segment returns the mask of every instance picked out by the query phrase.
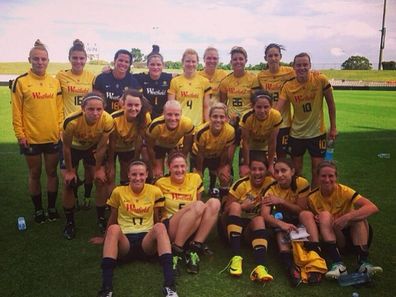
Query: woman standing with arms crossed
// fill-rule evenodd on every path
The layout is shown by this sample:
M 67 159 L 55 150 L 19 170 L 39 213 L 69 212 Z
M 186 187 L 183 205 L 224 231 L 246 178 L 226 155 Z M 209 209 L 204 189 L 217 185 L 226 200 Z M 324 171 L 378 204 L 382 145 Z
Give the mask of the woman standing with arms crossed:
M 168 100 L 178 100 L 181 104 L 183 115 L 191 119 L 195 127 L 208 120 L 210 93 L 211 95 L 211 88 L 208 80 L 205 78 L 197 74 L 196 71 L 198 64 L 198 55 L 196 51 L 192 49 L 186 49 L 182 56 L 183 74 L 172 79 L 170 87 L 168 91 Z
M 64 106 L 64 116 L 66 117 L 73 112 L 80 111 L 81 109 L 81 103 L 82 99 L 87 93 L 92 91 L 92 85 L 95 77 L 93 73 L 84 69 L 87 59 L 87 54 L 83 42 L 78 39 L 75 39 L 69 51 L 69 60 L 71 64 L 71 69 L 65 70 L 61 70 L 56 76 L 60 83 L 61 87 Z M 85 168 L 84 194 L 83 209 L 88 209 L 90 206 L 90 198 L 93 185 L 93 176 L 89 175 L 90 171 Z M 78 203 L 77 186 L 74 189 L 77 205 L 80 205 Z M 65 164 L 61 164 L 61 170 L 64 165 Z
M 241 137 L 241 130 L 239 127 L 239 122 L 243 113 L 247 111 L 252 107 L 250 99 L 253 90 L 259 88 L 259 84 L 256 75 L 245 70 L 245 66 L 247 62 L 247 53 L 245 49 L 238 46 L 236 46 L 231 49 L 230 56 L 231 54 L 231 61 L 230 61 L 233 71 L 222 80 L 219 86 L 220 94 L 220 100 L 228 106 L 228 113 L 230 120 L 230 124 L 235 128 L 235 142 L 230 153 L 230 160 L 233 160 L 235 148 L 240 145 Z
M 153 45 L 152 52 L 147 55 L 147 61 L 148 73 L 141 73 L 133 74 L 134 78 L 138 81 L 142 88 L 144 97 L 150 102 L 152 109 L 152 119 L 155 119 L 163 114 L 163 107 L 167 100 L 167 92 L 170 86 L 170 83 L 172 78 L 172 74 L 163 72 L 164 63 L 163 56 L 159 52 L 160 50 L 158 45 Z
M 55 207 L 58 188 L 57 166 L 59 158 L 60 136 L 60 131 L 64 116 L 63 113 L 63 103 L 59 81 L 45 73 L 49 62 L 47 49 L 38 39 L 30 51 L 28 60 L 31 65 L 31 69 L 26 73 L 16 78 L 13 84 L 11 96 L 12 100 L 12 111 L 14 131 L 20 147 L 21 154 L 24 154 L 29 170 L 29 192 L 35 209 L 34 218 L 37 223 L 43 223 L 47 220 L 42 204 L 41 175 L 42 161 L 44 156 L 44 164 L 47 177 L 48 213 L 48 220 L 53 221 L 60 217 Z
M 140 90 L 141 86 L 140 85 L 130 72 L 130 68 L 133 62 L 132 55 L 129 51 L 124 49 L 119 49 L 116 53 L 114 57 L 114 69 L 102 73 L 97 76 L 94 82 L 93 89 L 102 93 L 106 101 L 106 111 L 110 114 L 120 108 L 119 104 L 119 100 L 123 93 L 125 89 L 130 88 Z
M 106 229 L 105 210 L 105 204 L 107 196 L 107 190 L 106 186 L 108 178 L 107 178 L 104 165 L 109 136 L 114 128 L 114 123 L 113 119 L 108 113 L 104 111 L 105 103 L 103 98 L 99 93 L 91 92 L 84 96 L 81 106 L 82 110 L 71 114 L 65 119 L 63 126 L 63 150 L 65 166 L 63 198 L 63 205 L 66 218 L 66 225 L 64 229 L 64 237 L 69 240 L 75 238 L 75 223 L 74 218 L 75 198 L 72 189 L 77 180 L 76 169 L 80 160 L 83 160 L 88 166 L 92 176 L 94 176 L 96 187 L 96 199 L 97 221 L 102 234 Z
M 272 95 L 275 105 L 278 101 L 281 88 L 285 82 L 295 77 L 295 73 L 293 67 L 281 66 L 280 63 L 282 56 L 281 51 L 285 49 L 281 44 L 271 43 L 265 49 L 265 54 L 264 58 L 267 63 L 267 69 L 261 71 L 258 75 L 258 80 L 261 87 Z M 290 131 L 291 121 L 291 111 L 290 104 L 286 104 L 281 114 L 283 120 L 279 128 L 276 144 L 276 154 L 277 158 L 282 158 L 286 157 L 288 140 L 288 136 Z

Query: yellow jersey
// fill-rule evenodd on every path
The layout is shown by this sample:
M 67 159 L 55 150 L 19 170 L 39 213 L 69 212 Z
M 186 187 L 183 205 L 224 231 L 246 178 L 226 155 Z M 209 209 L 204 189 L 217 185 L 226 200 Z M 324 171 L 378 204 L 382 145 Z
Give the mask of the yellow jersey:
M 225 78 L 228 74 L 225 70 L 221 69 L 216 69 L 214 73 L 211 75 L 207 74 L 204 70 L 198 71 L 198 74 L 208 79 L 211 87 L 212 92 L 211 101 L 211 105 L 216 102 L 220 101 L 219 91 L 219 87 L 221 80 Z
M 131 122 L 128 122 L 127 118 L 123 109 L 121 109 L 111 114 L 114 120 L 114 129 L 113 134 L 114 132 L 116 137 L 116 141 L 115 152 L 124 152 L 133 151 L 135 148 L 135 144 L 137 140 L 138 136 L 144 137 L 146 130 L 148 126 L 151 122 L 151 117 L 149 113 L 146 113 L 145 119 L 145 123 L 143 128 L 139 129 L 135 121 Z
M 69 115 L 65 120 L 63 126 L 63 134 L 73 138 L 72 143 L 72 148 L 82 150 L 86 150 L 97 145 L 103 133 L 109 133 L 113 131 L 114 127 L 114 121 L 112 117 L 107 112 L 103 111 L 101 118 L 93 125 L 89 125 L 86 121 L 85 115 L 82 111 L 78 111 Z
M 64 113 L 65 117 L 69 114 L 73 112 L 80 111 L 81 107 L 82 99 L 87 93 L 92 91 L 92 85 L 95 77 L 94 74 L 89 71 L 84 70 L 80 75 L 73 74 L 71 70 L 62 70 L 57 73 L 56 77 L 59 81 L 61 86 L 64 106 Z
M 26 139 L 29 144 L 57 143 L 60 139 L 60 132 L 64 117 L 63 110 L 63 103 L 59 81 L 46 73 L 43 77 L 35 74 L 30 70 L 30 71 L 16 78 L 11 89 L 12 117 L 12 121 L 15 135 L 18 140 L 22 139 Z
M 198 152 L 202 154 L 204 158 L 215 158 L 220 157 L 223 151 L 227 148 L 233 144 L 235 136 L 235 131 L 233 127 L 229 123 L 225 123 L 224 126 L 219 135 L 214 135 L 210 130 L 210 123 L 206 123 L 197 128 L 195 133 L 195 137 L 193 147 L 193 153 L 197 156 Z
M 163 218 L 169 218 L 179 210 L 185 206 L 197 200 L 197 195 L 204 190 L 202 180 L 199 174 L 195 173 L 186 173 L 186 175 L 183 183 L 181 184 L 172 183 L 170 176 L 165 176 L 158 179 L 154 184 L 159 187 L 163 193 L 165 198 L 165 213 L 163 214 Z
M 175 76 L 171 81 L 170 87 L 167 93 L 175 95 L 176 100 L 180 102 L 182 109 L 182 114 L 185 116 L 190 118 L 195 126 L 197 126 L 204 122 L 204 98 L 206 94 L 211 94 L 211 89 L 210 85 L 209 80 L 200 75 L 196 74 L 191 78 L 187 78 L 183 75 Z
M 293 68 L 288 66 L 280 66 L 278 72 L 274 74 L 267 69 L 263 70 L 257 75 L 260 85 L 263 89 L 267 91 L 273 96 L 274 102 L 277 102 L 279 97 L 280 91 L 284 83 L 289 80 L 295 77 L 295 73 Z M 283 121 L 279 128 L 289 128 L 291 125 L 292 116 L 291 113 L 290 103 L 285 105 L 281 114 Z
M 331 213 L 336 218 L 341 216 L 353 210 L 354 208 L 354 204 L 362 197 L 359 193 L 352 189 L 346 186 L 341 184 L 337 184 L 336 188 L 330 197 L 323 197 L 321 193 L 320 188 L 317 188 L 310 193 L 308 197 L 308 204 L 309 208 L 314 214 L 318 214 L 323 211 L 327 211 Z
M 171 149 L 176 147 L 183 137 L 193 134 L 194 130 L 194 126 L 191 119 L 187 117 L 182 115 L 180 119 L 180 122 L 177 128 L 173 130 L 168 129 L 165 123 L 164 116 L 162 115 L 152 121 L 148 128 L 146 132 L 147 136 L 154 141 L 154 145 L 165 148 Z
M 293 204 L 297 204 L 297 201 L 299 197 L 306 196 L 309 194 L 310 186 L 309 182 L 304 178 L 299 176 L 296 179 L 296 189 L 294 192 L 291 188 L 285 189 L 283 189 L 278 183 L 274 183 L 274 184 L 270 186 L 266 193 L 266 195 L 268 194 L 273 195 Z
M 164 198 L 160 189 L 159 188 L 149 184 L 145 184 L 143 190 L 139 193 L 133 192 L 129 185 L 125 186 L 119 186 L 114 189 L 110 197 L 107 201 L 108 205 L 117 209 L 118 213 L 117 222 L 124 234 L 147 232 L 152 229 L 154 222 L 154 208 L 164 206 Z
M 241 127 L 249 131 L 249 137 L 248 142 L 250 150 L 255 150 L 268 151 L 268 141 L 274 129 L 280 126 L 282 122 L 282 118 L 280 112 L 272 108 L 271 107 L 267 118 L 263 120 L 259 120 L 255 115 L 253 109 L 250 110 L 244 113 L 239 123 L 240 127 Z
M 280 98 L 284 99 L 293 105 L 294 114 L 290 132 L 290 136 L 299 139 L 307 139 L 316 137 L 322 135 L 326 132 L 324 120 L 323 101 L 324 91 L 330 88 L 332 88 L 327 78 L 323 74 L 310 72 L 308 80 L 306 83 L 299 83 L 296 78 L 286 82 L 281 91 Z
M 252 218 L 259 215 L 261 206 L 261 197 L 266 191 L 275 181 L 272 177 L 266 176 L 259 188 L 252 186 L 249 175 L 236 181 L 229 190 L 229 194 L 233 197 L 241 204 L 246 198 L 252 200 L 255 206 L 251 210 L 242 212 L 242 217 L 248 218 Z
M 252 73 L 246 71 L 242 77 L 235 77 L 233 73 L 228 74 L 221 82 L 219 86 L 219 91 L 227 96 L 227 100 L 226 104 L 228 107 L 228 114 L 231 119 L 233 119 L 236 117 L 240 117 L 243 113 L 252 108 L 251 102 L 250 97 L 251 99 L 252 90 L 256 89 L 260 87 L 256 75 Z

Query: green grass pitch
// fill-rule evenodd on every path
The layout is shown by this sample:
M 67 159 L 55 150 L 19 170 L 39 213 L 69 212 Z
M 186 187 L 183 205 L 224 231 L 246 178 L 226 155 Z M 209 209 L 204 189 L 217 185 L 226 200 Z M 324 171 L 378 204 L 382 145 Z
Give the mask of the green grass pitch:
M 193 276 L 183 273 L 177 282 L 179 295 L 191 297 L 200 296 L 252 296 L 259 297 L 270 296 L 274 297 L 299 296 L 351 296 L 355 290 L 362 296 L 395 296 L 394 290 L 396 286 L 393 279 L 396 265 L 396 207 L 394 189 L 396 182 L 396 91 L 334 91 L 337 110 L 337 123 L 339 134 L 336 144 L 335 155 L 339 168 L 339 181 L 351 186 L 367 197 L 373 200 L 380 208 L 380 213 L 369 219 L 375 231 L 370 257 L 372 262 L 383 267 L 384 273 L 376 277 L 374 282 L 367 287 L 353 288 L 353 287 L 341 288 L 335 281 L 324 281 L 318 286 L 303 285 L 296 289 L 290 287 L 276 255 L 274 244 L 270 242 L 269 255 L 269 271 L 274 277 L 274 281 L 264 286 L 252 283 L 249 279 L 249 274 L 253 266 L 253 258 L 250 248 L 244 248 L 242 254 L 244 258 L 244 274 L 238 279 L 229 277 L 226 273 L 218 274 L 226 265 L 231 255 L 230 250 L 217 240 L 216 232 L 211 233 L 208 244 L 216 251 L 213 258 L 202 258 L 200 274 Z M 0 241 L 1 253 L 0 262 L 1 272 L 0 289 L 3 296 L 52 296 L 57 297 L 76 296 L 95 296 L 101 285 L 100 263 L 102 247 L 90 245 L 87 240 L 97 233 L 95 210 L 77 212 L 76 219 L 78 229 L 76 239 L 69 241 L 63 239 L 62 232 L 64 224 L 63 213 L 61 221 L 36 225 L 32 220 L 32 206 L 27 189 L 27 169 L 24 158 L 19 155 L 11 123 L 9 90 L 5 87 L 0 87 L 0 116 L 2 124 L 0 129 L 0 191 L 1 207 L 0 222 L 1 230 Z M 160 267 L 157 263 L 134 262 L 115 269 L 114 288 L 116 296 L 161 296 L 162 274 Z M 17 231 L 16 222 L 18 216 L 24 216 L 27 221 L 27 230 L 22 232 Z M 356 268 L 354 256 L 347 256 L 346 262 L 350 272 Z M 391 159 L 378 159 L 377 154 L 381 152 L 391 153 Z M 305 168 L 308 173 L 309 162 L 305 162 Z M 60 198 L 59 194 L 58 210 L 61 210 Z

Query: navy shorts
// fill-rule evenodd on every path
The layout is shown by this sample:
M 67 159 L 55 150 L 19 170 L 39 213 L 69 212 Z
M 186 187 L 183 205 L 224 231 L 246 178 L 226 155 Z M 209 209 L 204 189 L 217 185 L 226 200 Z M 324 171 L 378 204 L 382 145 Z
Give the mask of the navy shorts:
M 166 155 L 168 155 L 173 151 L 177 149 L 175 148 L 166 148 L 158 146 L 154 146 L 155 158 L 158 159 L 165 159 Z
M 142 233 L 137 233 L 125 234 L 129 242 L 130 246 L 130 248 L 127 254 L 119 259 L 121 261 L 142 260 L 147 260 L 151 256 L 146 254 L 143 250 L 142 246 L 142 242 L 147 233 L 148 232 L 140 232 Z
M 306 139 L 299 139 L 289 136 L 288 140 L 291 154 L 294 157 L 299 157 L 304 155 L 307 149 L 312 158 L 313 157 L 324 158 L 326 150 L 327 145 L 326 144 L 326 133 L 317 137 Z
M 210 171 L 216 171 L 220 166 L 220 157 L 215 157 L 217 158 L 205 158 L 203 162 L 203 169 L 204 171 L 207 167 Z M 192 167 L 192 168 L 196 168 L 196 160 L 197 156 L 193 154 L 191 154 L 190 163 Z
M 23 147 L 25 146 L 20 145 L 20 154 L 28 156 L 33 156 L 43 154 L 54 154 L 59 152 L 61 145 L 60 141 L 59 143 L 54 143 L 34 144 L 29 144 L 28 147 Z

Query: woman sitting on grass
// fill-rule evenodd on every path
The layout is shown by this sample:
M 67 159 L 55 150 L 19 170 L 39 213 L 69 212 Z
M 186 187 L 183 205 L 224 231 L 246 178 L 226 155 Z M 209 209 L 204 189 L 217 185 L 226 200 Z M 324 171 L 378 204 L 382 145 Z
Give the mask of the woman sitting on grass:
M 372 237 L 367 219 L 378 211 L 377 206 L 368 199 L 364 197 L 354 190 L 344 185 L 337 183 L 337 169 L 334 163 L 330 161 L 322 161 L 317 168 L 317 178 L 319 186 L 308 195 L 307 200 L 307 205 L 308 209 L 301 212 L 299 217 L 301 222 L 306 228 L 310 235 L 309 240 L 311 241 L 305 245 L 309 249 L 318 249 L 319 241 L 319 231 L 323 241 L 322 250 L 331 260 L 332 264 L 330 269 L 326 274 L 326 278 L 337 279 L 342 275 L 347 274 L 347 270 L 340 255 L 338 248 L 345 250 L 352 249 L 357 256 L 358 264 L 358 271 L 372 275 L 378 272 L 382 272 L 382 268 L 368 263 L 369 247 Z
M 168 156 L 169 175 L 163 177 L 157 180 L 155 184 L 161 189 L 165 197 L 165 207 L 162 216 L 163 222 L 167 227 L 170 238 L 172 242 L 172 248 L 174 256 L 174 265 L 177 265 L 178 260 L 185 259 L 188 273 L 198 273 L 199 269 L 199 260 L 198 253 L 205 254 L 212 254 L 205 242 L 206 239 L 217 220 L 217 216 L 220 208 L 220 201 L 214 197 L 205 202 L 201 201 L 201 193 L 204 189 L 202 179 L 198 173 L 187 173 L 187 163 L 186 158 L 182 152 L 175 152 Z M 177 266 L 173 268 L 178 272 Z
M 107 203 L 111 208 L 111 212 L 106 233 L 104 240 L 103 255 L 101 266 L 102 270 L 102 289 L 98 292 L 98 297 L 111 297 L 113 293 L 113 271 L 116 266 L 117 260 L 129 261 L 134 259 L 145 260 L 157 254 L 163 270 L 164 278 L 163 295 L 170 297 L 177 297 L 175 286 L 174 275 L 172 269 L 172 258 L 170 241 L 165 226 L 161 223 L 154 224 L 154 217 L 158 217 L 159 208 L 164 206 L 164 199 L 161 190 L 154 186 L 145 183 L 148 173 L 147 167 L 145 163 L 141 161 L 134 161 L 130 164 L 128 172 L 129 185 L 116 187 L 112 193 Z M 97 237 L 90 240 L 93 244 L 99 244 L 103 242 L 103 237 Z
M 270 186 L 263 199 L 261 213 L 264 218 L 265 222 L 271 226 L 275 227 L 276 237 L 281 259 L 285 268 L 287 269 L 292 285 L 297 287 L 301 282 L 301 277 L 293 262 L 292 248 L 290 243 L 283 241 L 290 231 L 296 230 L 299 223 L 298 219 L 298 215 L 302 209 L 299 205 L 299 201 L 308 195 L 310 187 L 309 182 L 304 178 L 296 175 L 293 163 L 290 159 L 278 159 L 274 166 L 274 176 L 276 183 Z

